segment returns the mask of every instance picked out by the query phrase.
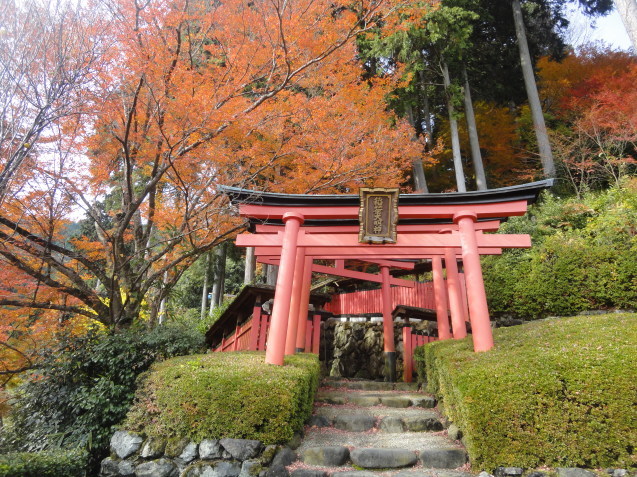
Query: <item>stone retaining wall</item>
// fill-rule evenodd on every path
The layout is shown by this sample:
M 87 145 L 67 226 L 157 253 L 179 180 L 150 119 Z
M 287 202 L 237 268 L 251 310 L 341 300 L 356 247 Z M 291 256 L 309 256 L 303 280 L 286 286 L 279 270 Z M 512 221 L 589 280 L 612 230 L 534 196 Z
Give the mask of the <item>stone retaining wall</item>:
M 289 448 L 277 446 L 265 446 L 258 440 L 235 439 L 205 440 L 198 443 L 187 440 L 169 440 L 153 438 L 144 439 L 141 435 L 124 431 L 118 431 L 111 437 L 111 456 L 103 460 L 101 464 L 100 477 L 281 477 L 288 474 L 284 467 L 290 464 L 296 457 Z
M 385 376 L 384 370 L 383 337 L 382 322 L 342 322 L 331 319 L 325 322 L 321 337 L 320 360 L 325 363 L 326 371 L 329 376 L 350 378 L 361 378 L 375 380 L 384 380 Z M 402 323 L 394 323 L 394 337 L 397 360 L 397 376 L 402 376 L 403 368 L 403 362 Z M 412 328 L 421 331 L 427 330 L 430 325 L 428 321 L 418 323 L 412 323 Z

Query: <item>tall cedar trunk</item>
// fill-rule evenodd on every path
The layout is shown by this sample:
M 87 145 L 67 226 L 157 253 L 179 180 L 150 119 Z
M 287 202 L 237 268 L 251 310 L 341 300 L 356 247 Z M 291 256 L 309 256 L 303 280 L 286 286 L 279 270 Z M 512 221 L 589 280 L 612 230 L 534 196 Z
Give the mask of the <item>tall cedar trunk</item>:
M 205 258 L 204 272 L 202 292 L 201 307 L 200 318 L 202 321 L 205 317 L 207 311 L 208 289 L 208 285 L 210 262 L 210 252 L 207 252 Z
M 266 284 L 268 285 L 275 286 L 276 284 L 278 273 L 278 266 L 274 265 L 268 265 L 266 271 Z
M 513 15 L 518 42 L 523 75 L 538 144 L 539 153 L 543 168 L 544 176 L 548 178 L 555 176 L 555 168 L 549 139 L 545 123 L 535 79 L 533 68 L 526 35 L 520 0 L 512 0 Z
M 472 159 L 476 176 L 476 184 L 478 190 L 487 190 L 487 183 L 480 148 L 475 117 L 468 78 L 466 69 L 463 64 L 462 72 L 464 81 L 464 92 L 465 114 L 470 144 Z
M 455 118 L 455 113 L 449 89 L 451 85 L 447 63 L 442 62 L 442 67 L 444 86 L 447 93 L 447 105 L 449 118 L 451 139 L 452 145 L 453 159 L 458 192 L 466 192 L 466 186 L 461 155 L 457 121 Z
M 244 284 L 250 284 L 255 281 L 256 259 L 254 247 L 247 247 L 246 250 L 245 266 L 244 275 Z
M 159 307 L 158 318 L 158 324 L 161 325 L 165 322 L 166 317 L 166 313 L 167 297 L 165 296 L 164 295 L 161 299 Z M 165 285 L 168 281 L 168 271 L 165 271 L 163 275 L 163 284 Z
M 412 163 L 412 168 L 414 176 L 414 184 L 416 192 L 424 193 L 428 193 L 428 190 L 422 160 L 421 158 L 415 158 Z M 417 132 L 416 123 L 412 107 L 407 105 L 407 118 L 409 122 L 414 129 L 413 141 L 416 141 L 418 136 L 417 137 Z
M 215 264 L 215 276 L 212 291 L 212 296 L 210 306 L 210 310 L 211 312 L 221 304 L 223 297 L 223 293 L 225 277 L 226 251 L 225 243 L 221 243 L 217 248 L 215 252 L 216 257 Z
M 637 52 L 637 0 L 614 0 L 616 8 L 622 20 L 635 52 Z

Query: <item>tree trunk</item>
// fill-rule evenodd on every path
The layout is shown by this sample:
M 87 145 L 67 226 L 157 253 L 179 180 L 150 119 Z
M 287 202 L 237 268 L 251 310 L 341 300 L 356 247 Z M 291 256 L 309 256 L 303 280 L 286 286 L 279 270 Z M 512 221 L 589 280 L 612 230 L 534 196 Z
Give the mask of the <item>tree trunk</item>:
M 543 168 L 544 176 L 548 178 L 555 176 L 555 167 L 548 135 L 545 123 L 535 79 L 533 68 L 526 35 L 520 0 L 512 0 L 513 15 L 518 42 L 523 75 L 537 139 L 539 152 Z
M 616 8 L 624 24 L 627 33 L 631 41 L 634 51 L 637 52 L 637 0 L 614 0 Z
M 165 322 L 166 316 L 166 307 L 167 297 L 163 296 L 161 299 L 159 307 L 158 318 L 158 324 L 161 325 Z M 168 279 L 168 271 L 165 271 L 163 275 L 163 282 L 164 286 L 167 283 Z
M 255 251 L 254 247 L 247 247 L 246 252 L 245 264 L 244 277 L 244 284 L 249 284 L 254 283 L 255 279 L 256 261 Z
M 412 168 L 414 176 L 414 181 L 415 191 L 422 193 L 427 193 L 428 191 L 422 160 L 423 159 L 417 158 L 412 161 Z M 417 133 L 416 124 L 413 112 L 413 108 L 411 106 L 407 106 L 407 116 L 408 121 L 414 129 L 414 134 L 413 139 L 416 140 L 417 138 Z
M 444 86 L 447 93 L 447 106 L 449 118 L 451 139 L 452 145 L 453 159 L 458 192 L 466 192 L 466 186 L 460 149 L 460 145 L 457 121 L 455 118 L 455 113 L 453 104 L 451 98 L 449 97 L 450 82 L 448 67 L 446 63 L 442 63 L 442 67 Z
M 204 274 L 202 292 L 201 309 L 200 318 L 202 321 L 205 317 L 207 311 L 208 289 L 208 283 L 210 263 L 210 253 L 208 252 L 205 257 Z
M 278 272 L 278 266 L 274 265 L 267 265 L 266 270 L 266 284 L 268 285 L 275 286 L 276 284 Z
M 226 248 L 224 242 L 217 247 L 215 254 L 215 277 L 212 290 L 212 295 L 210 305 L 210 312 L 222 304 L 223 294 L 223 283 L 225 279 Z
M 465 114 L 467 125 L 471 151 L 472 159 L 476 176 L 476 184 L 478 190 L 487 190 L 487 185 L 483 162 L 481 154 L 473 106 L 467 72 L 465 67 L 463 66 L 462 71 L 464 82 L 464 92 Z

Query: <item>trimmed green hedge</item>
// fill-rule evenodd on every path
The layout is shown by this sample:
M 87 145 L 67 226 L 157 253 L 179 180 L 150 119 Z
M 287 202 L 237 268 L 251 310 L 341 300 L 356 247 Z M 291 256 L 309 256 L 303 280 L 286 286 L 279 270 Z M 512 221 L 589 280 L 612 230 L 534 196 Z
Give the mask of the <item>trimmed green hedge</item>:
M 637 341 L 637 314 L 606 314 L 539 321 L 520 326 L 495 330 L 496 348 L 486 353 L 473 353 L 470 338 L 458 341 L 451 340 L 433 343 L 417 349 L 416 360 L 421 371 L 425 365 L 429 389 L 442 399 L 445 413 L 463 430 L 472 463 L 478 467 L 491 470 L 498 466 L 514 466 L 533 468 L 543 465 L 593 468 L 637 466 Z
M 26 452 L 20 453 L 10 453 L 0 455 L 0 477 L 81 477 L 85 475 L 87 456 L 86 452 L 82 450 L 60 450 L 58 451 Z
M 187 438 L 197 441 L 207 438 L 234 438 L 257 439 L 267 444 L 288 442 L 311 414 L 319 377 L 319 363 L 316 355 L 303 354 L 286 357 L 285 366 L 266 365 L 262 352 L 236 352 L 231 353 L 215 353 L 174 358 L 154 365 L 138 390 L 135 403 L 123 427 L 152 437 L 175 438 Z

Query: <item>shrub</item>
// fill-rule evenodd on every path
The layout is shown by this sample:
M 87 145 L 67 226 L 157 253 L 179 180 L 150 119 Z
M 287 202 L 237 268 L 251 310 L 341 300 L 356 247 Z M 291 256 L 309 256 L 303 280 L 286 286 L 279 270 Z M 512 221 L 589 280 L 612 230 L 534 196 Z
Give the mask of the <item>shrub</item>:
M 2 431 L 2 449 L 28 451 L 41 450 L 53 447 L 90 447 L 93 464 L 106 454 L 110 437 L 116 427 L 124 418 L 133 400 L 138 375 L 149 368 L 155 360 L 203 350 L 203 336 L 180 326 L 166 325 L 151 330 L 133 329 L 108 334 L 99 330 L 91 330 L 83 336 L 60 336 L 55 348 L 47 351 L 38 368 L 17 392 L 14 398 L 14 405 L 6 426 Z
M 79 450 L 55 450 L 57 451 L 37 452 L 12 453 L 0 455 L 0 477 L 81 477 L 85 475 L 86 458 L 87 458 L 86 452 Z
M 153 437 L 169 437 L 187 438 L 197 441 L 207 438 L 219 438 L 223 437 L 257 439 L 269 444 L 288 442 L 311 414 L 315 392 L 318 386 L 319 366 L 316 355 L 303 354 L 286 357 L 286 366 L 276 366 L 265 364 L 263 352 L 232 352 L 182 357 L 169 360 L 154 365 L 138 391 L 135 404 L 124 424 L 125 428 Z
M 490 309 L 493 314 L 513 314 L 527 318 L 536 318 L 551 315 L 573 315 L 585 310 L 637 307 L 637 185 L 637 181 L 629 182 L 622 186 L 600 193 L 589 193 L 581 199 L 572 198 L 563 200 L 548 195 L 524 217 L 513 218 L 502 226 L 502 233 L 530 233 L 533 240 L 533 249 L 507 251 L 501 256 L 483 257 L 483 270 Z
M 429 389 L 443 399 L 445 412 L 464 431 L 467 446 L 473 465 L 491 470 L 498 466 L 537 467 L 541 465 L 571 467 L 634 467 L 637 463 L 637 407 L 634 400 L 637 395 L 637 368 L 634 363 L 635 347 L 637 340 L 637 314 L 609 314 L 604 315 L 556 319 L 537 322 L 515 327 L 495 330 L 496 349 L 483 353 L 473 353 L 470 339 L 442 341 L 424 346 L 417 351 L 419 365 L 425 364 Z

